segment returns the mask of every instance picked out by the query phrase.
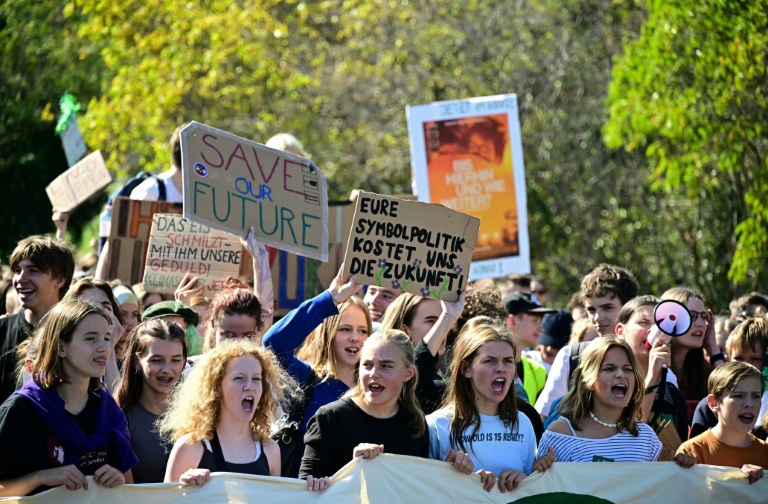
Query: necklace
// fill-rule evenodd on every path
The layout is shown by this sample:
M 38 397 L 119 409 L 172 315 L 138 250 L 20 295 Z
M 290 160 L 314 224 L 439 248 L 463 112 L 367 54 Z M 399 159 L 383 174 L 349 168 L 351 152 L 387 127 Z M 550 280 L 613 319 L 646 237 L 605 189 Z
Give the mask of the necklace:
M 616 428 L 618 427 L 618 423 L 610 423 L 604 422 L 599 419 L 590 411 L 589 414 L 592 419 L 593 420 L 597 423 L 603 426 L 611 428 Z

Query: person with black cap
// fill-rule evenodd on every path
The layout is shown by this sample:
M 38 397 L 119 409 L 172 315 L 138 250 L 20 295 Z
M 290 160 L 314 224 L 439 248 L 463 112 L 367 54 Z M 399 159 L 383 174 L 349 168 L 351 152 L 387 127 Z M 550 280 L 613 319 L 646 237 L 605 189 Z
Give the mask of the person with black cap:
M 555 310 L 557 311 L 545 315 L 542 322 L 543 331 L 539 336 L 539 341 L 536 349 L 524 351 L 523 356 L 528 358 L 541 364 L 545 367 L 548 373 L 555 358 L 559 350 L 568 343 L 573 322 L 573 318 L 569 312 L 565 310 Z
M 528 292 L 512 291 L 504 297 L 503 301 L 508 313 L 507 322 L 512 332 L 514 341 L 517 349 L 516 358 L 521 359 L 517 362 L 516 383 L 518 384 L 517 391 L 519 395 L 527 397 L 529 403 L 533 404 L 546 383 L 547 370 L 542 364 L 522 355 L 524 349 L 532 349 L 539 344 L 539 336 L 543 330 L 541 321 L 544 314 L 554 312 L 555 310 L 542 307 Z
M 507 321 L 510 328 L 517 338 L 516 343 L 520 349 L 529 348 L 535 348 L 539 343 L 539 335 L 543 332 L 542 319 L 545 314 L 554 312 L 555 310 L 542 307 L 529 292 L 514 291 L 509 293 L 504 297 L 503 301 L 509 315 Z

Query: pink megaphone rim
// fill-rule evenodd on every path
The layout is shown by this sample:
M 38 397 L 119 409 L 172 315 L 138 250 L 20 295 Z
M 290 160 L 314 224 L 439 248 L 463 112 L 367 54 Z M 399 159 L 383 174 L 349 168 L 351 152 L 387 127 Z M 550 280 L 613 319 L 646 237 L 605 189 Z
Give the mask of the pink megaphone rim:
M 690 312 L 683 303 L 673 300 L 664 300 L 656 305 L 654 312 L 654 321 L 659 330 L 665 334 L 674 337 L 684 334 L 689 331 L 692 324 L 692 318 Z

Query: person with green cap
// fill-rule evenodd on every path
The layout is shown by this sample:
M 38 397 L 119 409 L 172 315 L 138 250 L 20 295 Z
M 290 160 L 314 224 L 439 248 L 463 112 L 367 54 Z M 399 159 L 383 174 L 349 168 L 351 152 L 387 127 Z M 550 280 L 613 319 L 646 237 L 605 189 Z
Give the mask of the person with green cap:
M 186 331 L 187 341 L 187 356 L 193 356 L 200 355 L 202 350 L 202 345 L 200 336 L 196 328 L 199 320 L 197 312 L 193 309 L 178 301 L 162 301 L 151 306 L 144 312 L 141 318 L 142 322 L 161 318 L 177 324 Z

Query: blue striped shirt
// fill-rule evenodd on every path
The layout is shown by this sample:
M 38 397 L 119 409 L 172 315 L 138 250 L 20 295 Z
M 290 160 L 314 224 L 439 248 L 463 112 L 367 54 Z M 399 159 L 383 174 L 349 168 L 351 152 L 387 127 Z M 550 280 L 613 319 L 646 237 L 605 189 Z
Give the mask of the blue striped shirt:
M 561 417 L 568 425 L 574 435 L 562 434 L 547 430 L 539 442 L 538 453 L 539 457 L 547 453 L 548 447 L 552 447 L 558 462 L 649 462 L 656 461 L 662 449 L 662 444 L 653 430 L 645 423 L 638 423 L 639 436 L 635 437 L 626 430 L 607 438 L 596 439 L 577 437 L 571 424 L 567 418 Z

